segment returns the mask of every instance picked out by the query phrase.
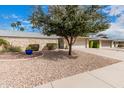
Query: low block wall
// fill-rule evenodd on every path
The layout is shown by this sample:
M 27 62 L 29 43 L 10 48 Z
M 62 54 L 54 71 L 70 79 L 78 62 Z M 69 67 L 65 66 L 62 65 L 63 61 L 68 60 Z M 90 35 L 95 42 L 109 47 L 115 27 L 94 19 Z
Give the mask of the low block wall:
M 44 39 L 40 38 L 25 38 L 11 37 L 1 37 L 1 38 L 6 40 L 10 42 L 10 44 L 11 44 L 15 46 L 20 46 L 22 48 L 23 52 L 29 44 L 39 44 L 40 46 L 39 50 L 42 50 L 47 43 L 57 43 L 58 45 L 58 39 L 56 39 L 58 38 L 54 39 L 42 38 Z

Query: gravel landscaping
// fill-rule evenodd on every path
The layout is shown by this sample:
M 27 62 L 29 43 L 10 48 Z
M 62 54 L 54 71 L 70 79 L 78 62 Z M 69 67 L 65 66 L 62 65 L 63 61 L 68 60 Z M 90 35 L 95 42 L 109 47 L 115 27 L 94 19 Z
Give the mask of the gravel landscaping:
M 33 87 L 44 84 L 48 82 L 52 81 L 66 77 L 92 70 L 96 69 L 119 62 L 119 60 L 112 59 L 95 55 L 87 53 L 76 51 L 73 52 L 73 56 L 68 56 L 68 52 L 63 50 L 59 51 L 58 50 L 54 51 L 43 51 L 43 56 L 36 58 L 32 59 L 34 60 L 17 61 L 13 61 L 1 62 L 0 60 L 0 87 Z
M 21 52 L 0 52 L 0 59 L 8 59 L 6 60 L 11 59 L 18 59 L 31 58 L 35 57 L 40 56 L 42 55 L 42 51 L 38 51 L 40 52 L 33 52 L 33 54 L 31 55 L 24 54 L 26 53 L 24 52 L 19 53 Z

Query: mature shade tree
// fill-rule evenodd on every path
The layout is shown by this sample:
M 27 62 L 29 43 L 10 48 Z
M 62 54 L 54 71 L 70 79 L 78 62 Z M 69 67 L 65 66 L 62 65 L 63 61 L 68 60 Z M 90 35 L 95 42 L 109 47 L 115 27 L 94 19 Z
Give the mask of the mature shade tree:
M 31 22 L 34 25 L 40 27 L 42 27 L 44 34 L 50 35 L 52 34 L 56 34 L 58 36 L 64 37 L 68 44 L 69 48 L 69 55 L 73 54 L 72 53 L 72 46 L 75 42 L 77 37 L 79 36 L 83 36 L 87 34 L 88 33 L 94 33 L 105 30 L 106 29 L 109 27 L 109 24 L 107 16 L 102 10 L 104 6 L 92 5 L 86 6 L 68 5 L 57 5 L 55 6 L 49 6 L 49 10 L 47 14 L 43 13 L 42 9 L 39 10 L 41 11 L 35 11 L 33 15 L 32 16 L 36 15 L 34 20 L 35 20 L 36 23 L 34 24 Z

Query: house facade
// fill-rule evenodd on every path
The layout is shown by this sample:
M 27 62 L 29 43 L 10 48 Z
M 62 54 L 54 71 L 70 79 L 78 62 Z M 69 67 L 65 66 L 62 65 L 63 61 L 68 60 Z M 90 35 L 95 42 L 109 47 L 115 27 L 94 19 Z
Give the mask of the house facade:
M 0 30 L 0 38 L 4 39 L 8 41 L 9 41 L 10 44 L 14 46 L 20 46 L 23 51 L 27 48 L 26 47 L 30 45 L 31 44 L 39 44 L 39 50 L 41 50 L 45 47 L 47 43 L 55 43 L 59 46 L 57 47 L 62 49 L 68 47 L 68 45 L 65 39 L 61 37 L 55 36 L 56 35 L 48 36 L 43 35 L 40 33 L 28 32 L 14 31 Z M 124 40 L 115 40 L 103 38 L 86 37 L 85 37 L 78 37 L 76 41 L 73 46 L 80 46 L 84 48 L 89 48 L 90 44 L 89 42 L 92 41 L 97 41 L 99 44 L 99 48 L 107 48 L 120 47 L 124 47 Z
M 28 32 L 13 31 L 8 31 L 6 30 L 2 31 L 1 29 L 0 34 L 0 38 L 7 40 L 11 45 L 16 46 L 20 46 L 23 51 L 24 51 L 29 44 L 39 44 L 39 50 L 42 50 L 45 46 L 47 43 L 57 43 L 58 45 L 58 39 L 61 37 L 55 36 L 49 36 L 41 35 L 40 33 Z

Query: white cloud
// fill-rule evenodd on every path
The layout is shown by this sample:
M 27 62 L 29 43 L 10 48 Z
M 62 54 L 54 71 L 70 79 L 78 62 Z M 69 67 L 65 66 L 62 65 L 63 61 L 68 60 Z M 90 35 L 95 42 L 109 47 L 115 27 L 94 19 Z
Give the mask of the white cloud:
M 11 18 L 18 18 L 20 17 L 14 14 L 13 15 L 12 13 Z
M 117 6 L 110 6 L 110 7 L 109 11 L 107 11 L 109 16 L 116 16 L 116 21 L 110 25 L 115 26 L 117 23 L 117 26 L 122 26 L 124 23 L 124 6 L 120 5 L 120 6 L 115 5 Z
M 110 6 L 111 10 L 110 8 L 110 11 L 108 11 L 109 15 L 112 16 L 117 16 L 123 13 L 124 11 L 124 6 L 122 5 L 118 6 L 120 5 L 113 5 L 115 6 Z
M 4 19 L 16 19 L 20 17 L 14 14 L 11 15 L 1 15 L 0 17 Z
M 20 18 L 19 17 L 17 21 L 19 21 L 25 24 L 30 24 L 30 21 L 25 19 Z
M 9 16 L 7 15 L 1 15 L 0 17 L 4 19 L 9 19 Z
M 30 22 L 31 21 L 24 20 L 23 23 L 25 23 L 29 24 Z
M 113 38 L 120 39 L 124 39 L 124 6 L 120 5 L 121 6 L 117 5 L 119 6 L 115 5 L 117 6 L 113 5 L 115 6 L 108 6 L 110 7 L 105 10 L 103 10 L 107 13 L 108 13 L 109 16 L 116 16 L 116 18 L 115 22 L 109 23 L 111 24 L 110 28 L 103 32 L 104 33 L 108 35 L 109 37 L 110 35 L 110 39 L 111 38 L 115 39 Z

